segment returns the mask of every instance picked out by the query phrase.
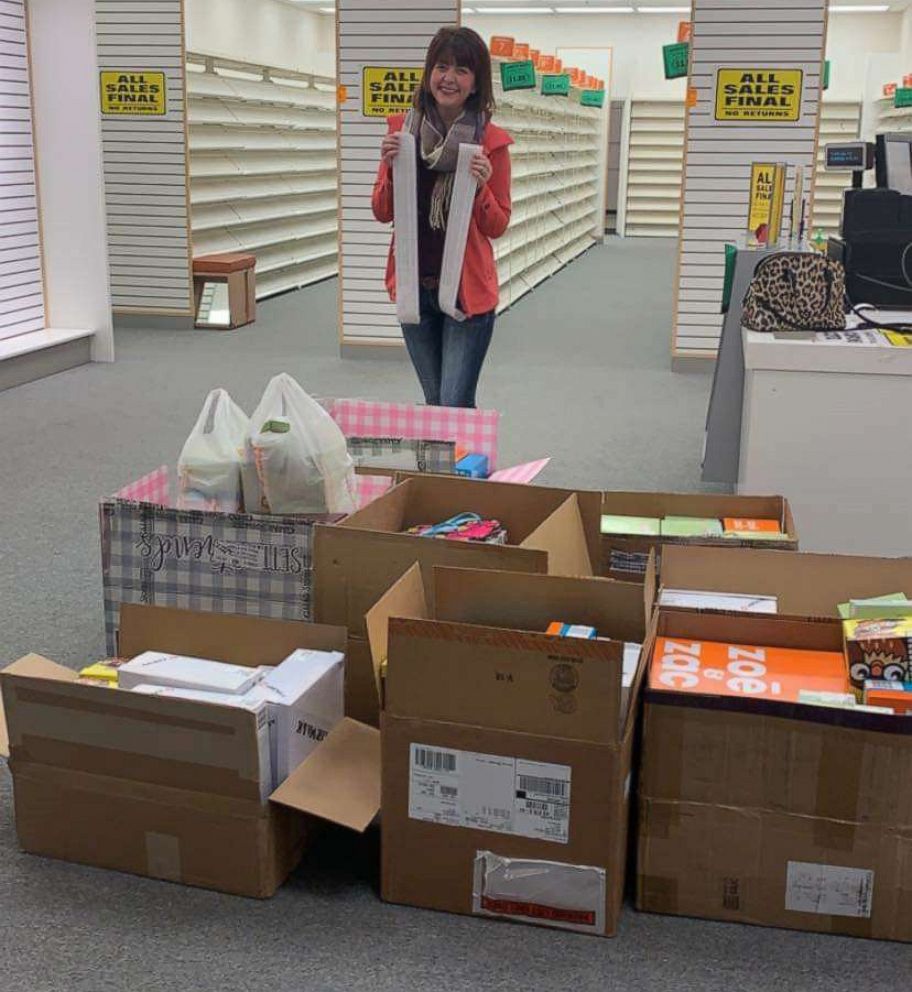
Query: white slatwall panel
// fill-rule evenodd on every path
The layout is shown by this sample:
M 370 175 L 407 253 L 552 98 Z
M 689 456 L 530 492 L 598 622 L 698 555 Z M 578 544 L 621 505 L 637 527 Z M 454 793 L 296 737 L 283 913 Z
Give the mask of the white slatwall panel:
M 824 98 L 821 113 L 816 176 L 813 189 L 814 193 L 811 235 L 819 229 L 827 236 L 838 234 L 841 223 L 844 190 L 851 188 L 851 172 L 828 172 L 824 170 L 825 144 L 834 142 L 858 140 L 861 118 L 861 104 L 857 101 L 839 101 L 829 102 Z
M 99 68 L 162 71 L 167 77 L 168 114 L 159 117 L 103 116 L 102 125 L 112 299 L 115 309 L 161 312 L 185 315 L 192 313 L 185 121 L 185 80 L 182 0 L 95 0 Z
M 0 129 L 4 138 L 0 150 L 0 340 L 40 329 L 45 327 L 45 312 L 31 114 L 26 14 L 23 0 L 0 0 Z
M 633 100 L 631 104 L 625 224 L 624 236 L 677 237 L 679 232 L 685 120 L 685 105 L 679 100 Z
M 755 160 L 770 159 L 804 165 L 807 174 L 815 162 L 821 74 L 825 34 L 826 0 L 694 0 L 690 85 L 697 90 L 697 106 L 687 113 L 684 197 L 673 348 L 674 356 L 715 355 L 723 321 L 719 311 L 724 274 L 724 243 L 738 239 L 746 226 L 750 165 Z M 716 71 L 721 68 L 791 68 L 804 70 L 802 116 L 797 123 L 754 124 L 714 121 Z M 790 203 L 791 175 L 785 203 Z
M 383 283 L 390 232 L 375 221 L 370 210 L 370 197 L 379 161 L 379 146 L 387 127 L 383 118 L 366 118 L 361 114 L 361 81 L 363 65 L 422 66 L 429 41 L 441 26 L 459 23 L 459 0 L 359 0 L 337 0 L 339 82 L 347 88 L 347 99 L 339 111 L 341 270 L 341 336 L 344 343 L 401 339 L 401 331 Z
M 262 299 L 336 274 L 338 235 L 336 148 L 336 81 L 190 53 L 188 57 L 188 105 L 193 253 L 247 250 L 256 254 L 257 298 Z

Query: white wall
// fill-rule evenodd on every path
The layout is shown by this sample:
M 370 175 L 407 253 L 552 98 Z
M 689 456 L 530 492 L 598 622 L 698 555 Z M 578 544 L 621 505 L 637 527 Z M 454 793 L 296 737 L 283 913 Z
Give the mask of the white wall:
M 334 18 L 325 16 L 276 0 L 186 0 L 186 37 L 187 50 L 292 70 L 330 75 L 334 74 L 335 52 Z
M 29 6 L 33 112 L 40 198 L 48 327 L 63 330 L 93 330 L 92 356 L 95 361 L 113 361 L 114 355 L 111 302 L 109 289 L 107 237 L 98 88 L 94 0 L 31 0 Z
M 912 7 L 908 7 L 903 16 L 902 28 L 901 49 L 904 63 L 910 67 L 905 72 L 912 72 Z
M 510 35 L 550 52 L 561 46 L 613 46 L 614 61 L 611 94 L 613 98 L 684 98 L 684 80 L 668 81 L 664 80 L 661 47 L 676 41 L 678 23 L 686 15 L 589 15 L 501 16 L 465 15 L 464 22 L 478 31 L 487 39 L 494 34 Z M 832 64 L 832 81 L 828 95 L 833 98 L 861 99 L 868 73 L 867 61 L 871 53 L 897 52 L 904 24 L 902 14 L 836 14 L 831 16 L 827 52 Z M 912 57 L 912 10 L 905 14 L 909 52 Z

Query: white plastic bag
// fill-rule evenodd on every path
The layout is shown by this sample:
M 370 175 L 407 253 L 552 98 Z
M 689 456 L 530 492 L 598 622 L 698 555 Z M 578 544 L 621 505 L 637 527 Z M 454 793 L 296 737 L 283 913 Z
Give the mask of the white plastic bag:
M 322 406 L 308 395 L 290 375 L 282 372 L 270 381 L 253 416 L 244 458 L 243 479 L 244 502 L 247 512 L 285 514 L 348 513 L 355 511 L 354 465 L 341 430 Z
M 241 466 L 246 439 L 250 429 L 249 418 L 232 400 L 226 390 L 219 388 L 209 392 L 193 430 L 185 442 L 178 461 L 179 490 L 178 497 L 178 509 L 201 509 L 225 512 L 237 512 L 241 505 Z

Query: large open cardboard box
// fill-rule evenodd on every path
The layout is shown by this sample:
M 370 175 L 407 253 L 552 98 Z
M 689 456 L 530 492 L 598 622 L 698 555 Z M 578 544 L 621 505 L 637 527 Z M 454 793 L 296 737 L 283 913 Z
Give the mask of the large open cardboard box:
M 75 672 L 40 656 L 29 654 L 0 673 L 0 752 L 9 756 L 14 788 L 16 825 L 21 846 L 26 852 L 254 897 L 270 897 L 299 861 L 321 818 L 363 831 L 379 809 L 379 733 L 346 718 L 265 802 L 262 797 L 257 740 L 257 715 L 243 710 L 80 683 Z M 344 629 L 302 623 L 123 604 L 119 639 L 125 657 L 156 649 L 250 666 L 277 664 L 298 647 L 345 651 Z
M 600 494 L 441 476 L 412 476 L 335 526 L 316 527 L 314 543 L 314 618 L 317 622 L 347 627 L 350 635 L 346 681 L 346 713 L 372 725 L 379 725 L 379 700 L 375 691 L 364 619 L 367 612 L 413 563 L 420 562 L 428 579 L 435 564 L 469 568 L 589 576 L 600 553 Z M 501 521 L 509 533 L 505 546 L 422 538 L 401 533 L 404 529 L 417 524 L 441 521 L 467 510 Z M 433 589 L 429 586 L 425 591 L 432 601 Z
M 828 617 L 838 617 L 837 605 L 853 598 L 867 598 L 900 591 L 912 596 L 912 558 L 883 558 L 798 552 L 784 554 L 778 551 L 712 547 L 668 546 L 663 551 L 661 582 L 663 588 L 777 596 L 779 614 Z
M 439 910 L 542 924 L 608 937 L 616 931 L 624 889 L 631 770 L 641 669 L 628 693 L 622 692 L 623 641 L 642 643 L 652 598 L 638 583 L 445 568 L 433 569 L 433 607 L 424 593 L 427 578 L 417 564 L 369 612 L 367 622 L 377 668 L 386 660 L 385 699 L 382 717 L 382 896 L 389 901 Z M 553 619 L 594 626 L 605 639 L 554 638 L 543 633 Z
M 722 519 L 726 517 L 776 519 L 788 540 L 741 540 L 708 537 L 692 538 L 601 535 L 600 574 L 628 581 L 642 580 L 649 552 L 655 549 L 658 555 L 667 547 L 678 545 L 715 546 L 798 550 L 799 538 L 788 502 L 783 496 L 739 496 L 720 494 L 693 494 L 650 492 L 608 492 L 602 494 L 602 514 L 663 518 L 667 516 L 690 516 Z
M 656 691 L 646 688 L 639 788 L 637 907 L 643 910 L 805 930 L 912 941 L 912 793 L 902 785 L 912 779 L 912 719 L 765 700 Z M 841 652 L 842 628 L 836 619 L 813 619 L 659 609 L 643 657 L 647 666 L 656 635 L 684 641 L 719 641 L 748 646 L 775 646 Z

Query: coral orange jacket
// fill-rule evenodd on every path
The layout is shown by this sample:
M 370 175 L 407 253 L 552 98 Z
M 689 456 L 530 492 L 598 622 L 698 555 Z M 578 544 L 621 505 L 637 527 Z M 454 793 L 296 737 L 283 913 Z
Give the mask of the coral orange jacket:
M 493 171 L 490 180 L 477 194 L 470 223 L 458 298 L 460 309 L 469 317 L 490 312 L 496 308 L 498 301 L 498 281 L 491 239 L 499 238 L 507 229 L 511 214 L 511 168 L 508 148 L 514 140 L 502 129 L 488 122 L 484 133 L 483 146 L 490 159 Z M 381 160 L 372 196 L 372 209 L 377 220 L 382 223 L 392 222 L 394 215 L 392 174 L 390 167 Z M 387 264 L 386 283 L 391 299 L 395 300 L 396 283 L 394 247 L 391 243 Z M 388 133 L 400 132 L 404 123 L 405 115 L 395 115 L 388 119 Z

